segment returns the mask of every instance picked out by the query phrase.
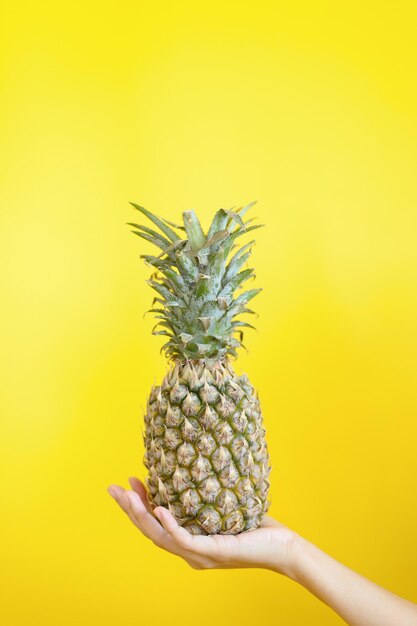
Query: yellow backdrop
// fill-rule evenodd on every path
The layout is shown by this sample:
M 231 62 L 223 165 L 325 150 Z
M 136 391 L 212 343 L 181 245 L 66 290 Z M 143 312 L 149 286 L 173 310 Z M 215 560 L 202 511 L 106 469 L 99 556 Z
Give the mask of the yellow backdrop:
M 417 144 L 416 39 L 414 3 L 332 2 L 91 2 L 6 2 L 2 20 L 1 173 L 0 291 L 1 295 L 1 512 L 3 624 L 135 626 L 168 623 L 175 626 L 269 623 L 299 626 L 334 626 L 342 621 L 297 585 L 273 573 L 253 570 L 196 572 L 172 556 L 157 550 L 131 525 L 105 491 L 112 481 L 126 485 L 129 474 L 142 475 L 141 413 L 151 386 L 166 370 L 159 339 L 150 335 L 153 319 L 141 317 L 153 299 L 139 255 L 151 248 L 130 234 L 126 222 L 137 216 L 127 201 L 135 201 L 176 221 L 184 209 L 196 208 L 206 225 L 214 210 L 258 199 L 254 213 L 267 227 L 260 231 L 253 259 L 263 291 L 256 301 L 259 332 L 246 337 L 249 353 L 241 355 L 236 368 L 248 373 L 260 392 L 272 461 L 272 514 L 350 566 L 416 602 L 417 348 Z

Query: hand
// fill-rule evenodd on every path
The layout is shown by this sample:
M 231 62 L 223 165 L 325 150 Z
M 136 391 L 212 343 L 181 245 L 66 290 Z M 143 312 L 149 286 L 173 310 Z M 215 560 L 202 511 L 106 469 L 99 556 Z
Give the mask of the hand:
M 232 535 L 193 536 L 184 528 L 180 527 L 169 511 L 163 507 L 157 507 L 152 511 L 144 485 L 136 478 L 130 478 L 131 491 L 115 485 L 109 486 L 109 492 L 141 532 L 158 546 L 182 558 L 195 569 L 263 567 L 291 577 L 332 608 L 351 626 L 368 626 L 417 625 L 417 605 L 401 598 L 380 587 L 333 559 L 309 542 L 268 516 L 264 516 L 261 527 L 253 531 Z
M 237 535 L 191 535 L 186 529 L 179 526 L 172 514 L 166 508 L 159 506 L 152 511 L 144 485 L 136 478 L 128 479 L 133 490 L 126 490 L 116 485 L 109 486 L 108 491 L 140 531 L 156 545 L 182 558 L 194 569 L 233 568 L 257 567 L 270 569 L 286 575 L 291 575 L 293 547 L 296 534 L 269 516 L 264 516 L 261 527 L 255 530 Z

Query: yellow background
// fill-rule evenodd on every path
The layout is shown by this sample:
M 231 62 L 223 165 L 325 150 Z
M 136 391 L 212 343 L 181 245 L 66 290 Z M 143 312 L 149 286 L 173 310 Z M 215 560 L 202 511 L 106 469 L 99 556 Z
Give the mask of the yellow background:
M 414 3 L 332 2 L 87 2 L 5 2 L 1 30 L 1 230 L 0 234 L 1 352 L 1 457 L 2 622 L 8 626 L 49 625 L 235 624 L 332 625 L 342 621 L 296 584 L 271 573 L 253 570 L 196 572 L 172 556 L 157 550 L 130 524 L 105 491 L 108 484 L 142 473 L 141 412 L 151 385 L 162 378 L 165 368 L 159 338 L 151 337 L 152 318 L 141 318 L 152 298 L 139 254 L 151 249 L 130 233 L 125 223 L 138 216 L 127 202 L 132 200 L 177 221 L 183 209 L 196 208 L 206 225 L 214 210 L 258 199 L 255 215 L 268 226 L 260 231 L 253 259 L 263 291 L 253 303 L 260 314 L 257 333 L 245 336 L 249 354 L 242 354 L 236 367 L 248 373 L 260 392 L 272 461 L 272 514 L 350 566 L 400 594 L 416 601 L 417 351 L 417 95 L 416 86 L 417 54 Z

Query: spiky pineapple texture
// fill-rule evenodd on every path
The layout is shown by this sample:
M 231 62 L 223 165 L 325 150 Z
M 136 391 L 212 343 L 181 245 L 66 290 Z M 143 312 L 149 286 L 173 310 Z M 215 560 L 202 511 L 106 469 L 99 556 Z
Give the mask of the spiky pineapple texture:
M 151 504 L 168 507 L 181 525 L 194 534 L 235 534 L 258 527 L 268 507 L 269 473 L 269 459 L 258 397 L 246 376 L 236 376 L 228 357 L 235 356 L 242 339 L 242 328 L 253 326 L 237 318 L 241 313 L 253 313 L 246 305 L 261 289 L 250 289 L 236 296 L 236 292 L 253 274 L 253 269 L 242 269 L 251 252 L 252 241 L 234 250 L 238 237 L 260 226 L 242 222 L 249 205 L 235 212 L 221 209 L 216 213 L 207 234 L 203 232 L 195 212 L 189 211 L 183 213 L 184 226 L 177 226 L 154 215 L 142 207 L 132 203 L 134 207 L 151 220 L 161 233 L 140 224 L 130 223 L 137 235 L 151 242 L 163 251 L 159 256 L 142 255 L 146 262 L 157 270 L 148 283 L 157 293 L 152 310 L 158 319 L 156 334 L 167 336 L 168 340 L 163 347 L 172 364 L 162 384 L 152 389 L 145 417 L 145 464 L 148 470 L 147 483 Z M 182 238 L 176 231 L 186 234 Z

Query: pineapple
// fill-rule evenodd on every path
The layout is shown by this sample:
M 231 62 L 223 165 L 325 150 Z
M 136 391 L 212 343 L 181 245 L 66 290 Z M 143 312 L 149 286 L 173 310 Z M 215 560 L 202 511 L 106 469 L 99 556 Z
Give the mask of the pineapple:
M 145 451 L 144 462 L 148 471 L 147 484 L 151 506 L 166 506 L 179 523 L 192 534 L 236 534 L 259 527 L 263 514 L 268 510 L 269 460 L 259 400 L 246 375 L 239 376 L 234 372 L 230 358 L 235 357 L 242 340 L 242 328 L 254 327 L 239 318 L 241 313 L 254 313 L 246 305 L 261 289 L 254 289 L 238 292 L 243 283 L 253 277 L 253 269 L 242 269 L 250 255 L 253 240 L 235 250 L 238 237 L 260 227 L 243 221 L 244 216 L 253 203 L 236 211 L 218 210 L 206 235 L 194 211 L 183 212 L 183 227 L 156 216 L 137 204 L 130 204 L 150 220 L 158 231 L 141 224 L 129 223 L 135 234 L 152 243 L 161 251 L 158 256 L 142 255 L 146 263 L 156 269 L 148 283 L 157 293 L 151 309 L 158 321 L 152 333 L 168 338 L 163 348 L 170 361 L 169 369 L 161 385 L 152 389 L 147 406 L 144 437 Z

